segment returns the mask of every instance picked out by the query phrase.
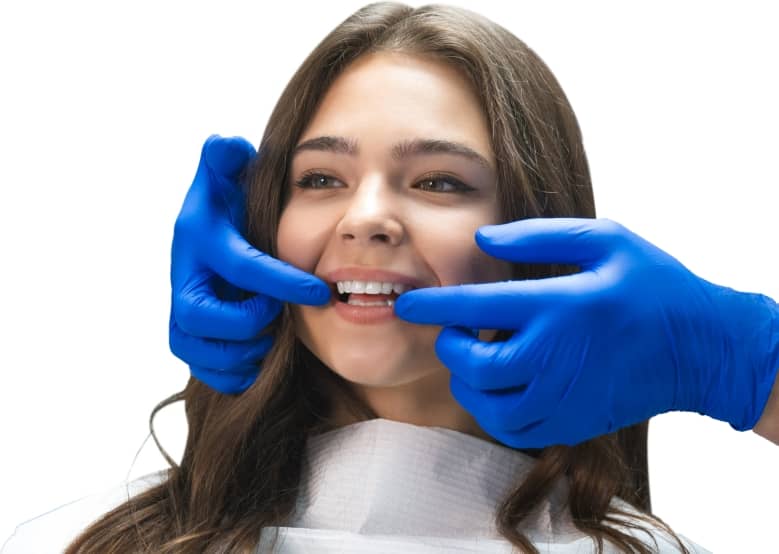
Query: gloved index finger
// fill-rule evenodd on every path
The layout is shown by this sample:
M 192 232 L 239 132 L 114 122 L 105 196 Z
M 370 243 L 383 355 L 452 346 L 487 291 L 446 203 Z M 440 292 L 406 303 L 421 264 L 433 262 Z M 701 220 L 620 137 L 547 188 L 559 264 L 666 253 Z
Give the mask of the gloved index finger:
M 270 296 L 285 302 L 310 305 L 322 305 L 330 300 L 331 289 L 324 281 L 312 274 L 304 271 L 255 248 L 233 227 L 229 226 L 223 228 L 222 238 L 214 237 L 219 247 L 205 249 L 209 255 L 205 261 L 211 270 L 219 275 L 229 283 L 242 289 Z
M 400 295 L 394 305 L 395 312 L 400 318 L 414 323 L 447 326 L 458 326 L 482 329 L 518 329 L 538 314 L 551 308 L 559 307 L 562 303 L 574 301 L 576 296 L 595 290 L 597 284 L 589 271 L 575 274 L 538 279 L 469 284 L 415 289 Z
M 563 263 L 574 264 L 588 269 L 601 263 L 615 248 L 615 237 L 623 232 L 624 228 L 614 221 L 604 218 L 561 218 L 530 218 L 497 225 L 486 225 L 479 228 L 474 237 L 477 245 L 490 255 L 509 261 L 525 263 Z

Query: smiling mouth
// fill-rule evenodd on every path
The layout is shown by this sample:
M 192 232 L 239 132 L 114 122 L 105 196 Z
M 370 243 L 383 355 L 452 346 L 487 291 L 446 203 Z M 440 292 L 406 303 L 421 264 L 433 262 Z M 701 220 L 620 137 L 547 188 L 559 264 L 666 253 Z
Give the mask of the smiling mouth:
M 378 294 L 356 293 L 347 293 L 349 292 L 339 293 L 335 284 L 331 284 L 331 290 L 334 298 L 339 302 L 344 303 L 348 303 L 350 297 L 354 295 L 361 300 L 366 301 L 383 301 L 390 300 L 393 302 L 400 296 L 394 291 L 388 294 Z
M 400 295 L 394 290 L 387 294 L 348 292 L 338 292 L 338 286 L 334 283 L 330 283 L 330 289 L 335 302 L 339 302 L 343 304 L 349 304 L 349 299 L 353 300 L 351 306 L 368 306 L 372 303 L 378 304 L 383 303 L 386 305 L 392 306 Z M 412 286 L 409 290 L 416 288 Z

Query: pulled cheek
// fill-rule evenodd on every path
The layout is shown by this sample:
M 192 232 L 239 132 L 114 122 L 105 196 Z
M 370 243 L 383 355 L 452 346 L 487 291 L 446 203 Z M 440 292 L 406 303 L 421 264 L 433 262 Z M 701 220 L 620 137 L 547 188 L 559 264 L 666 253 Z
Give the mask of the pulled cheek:
M 305 222 L 305 218 L 295 214 L 283 215 L 280 220 L 277 235 L 277 242 L 278 258 L 304 271 L 313 272 L 322 249 L 316 236 L 306 233 L 306 229 L 310 228 Z
M 445 272 L 438 273 L 443 286 L 461 284 L 471 284 L 497 282 L 511 279 L 512 271 L 512 265 L 508 262 L 494 258 L 481 250 L 474 243 L 472 248 L 460 250 L 448 259 L 438 261 L 438 267 L 447 268 Z M 478 340 L 489 342 L 494 338 L 499 330 L 493 329 L 478 329 Z
M 278 258 L 286 262 L 296 265 L 291 258 L 295 250 L 293 246 L 295 241 L 294 222 L 290 216 L 283 212 L 278 225 L 276 241 L 278 254 Z
M 504 261 L 497 260 L 483 252 L 474 243 L 473 248 L 464 249 L 457 252 L 451 252 L 447 259 L 440 260 L 437 265 L 442 268 L 438 275 L 443 285 L 481 283 L 508 280 L 511 275 L 510 264 Z
M 471 253 L 471 258 L 474 269 L 471 282 L 477 283 L 481 283 L 503 281 L 511 279 L 513 274 L 513 267 L 511 263 L 505 260 L 491 256 L 479 248 L 474 244 L 474 248 Z

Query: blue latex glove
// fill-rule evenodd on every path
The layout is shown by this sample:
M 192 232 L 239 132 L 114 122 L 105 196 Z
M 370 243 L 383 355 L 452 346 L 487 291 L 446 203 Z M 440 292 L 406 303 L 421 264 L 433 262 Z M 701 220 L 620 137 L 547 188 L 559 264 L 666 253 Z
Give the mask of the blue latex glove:
M 212 388 L 223 393 L 240 393 L 247 389 L 259 374 L 258 362 L 266 355 L 274 340 L 271 335 L 259 336 L 263 329 L 277 317 L 284 302 L 318 305 L 328 302 L 331 294 L 328 285 L 318 278 L 255 249 L 244 238 L 245 194 L 236 180 L 246 165 L 256 154 L 254 147 L 243 138 L 224 138 L 214 135 L 205 141 L 196 175 L 176 221 L 172 246 L 171 269 L 172 298 L 169 325 L 170 351 L 188 364 L 192 375 Z M 244 301 L 245 292 L 258 293 Z
M 394 306 L 398 316 L 413 323 L 445 325 L 436 342 L 436 354 L 451 371 L 450 387 L 454 397 L 494 439 L 515 448 L 540 448 L 555 444 L 573 445 L 672 410 L 698 412 L 729 423 L 737 430 L 751 430 L 762 415 L 779 367 L 779 306 L 769 297 L 718 286 L 694 275 L 677 260 L 619 224 L 608 219 L 538 218 L 479 228 L 475 236 L 478 246 L 490 255 L 513 262 L 573 264 L 583 271 L 562 277 L 411 290 L 399 297 Z M 510 340 L 495 343 L 481 342 L 460 326 L 478 329 L 516 330 Z

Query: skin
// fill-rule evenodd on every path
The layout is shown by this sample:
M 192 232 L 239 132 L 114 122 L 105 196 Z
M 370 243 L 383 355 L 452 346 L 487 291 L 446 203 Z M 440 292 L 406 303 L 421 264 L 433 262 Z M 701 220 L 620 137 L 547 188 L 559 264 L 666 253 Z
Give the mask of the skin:
M 773 385 L 771 394 L 761 417 L 753 429 L 753 432 L 779 446 L 779 375 Z
M 279 258 L 320 277 L 345 265 L 387 269 L 419 278 L 429 287 L 511 279 L 511 264 L 488 256 L 474 242 L 474 232 L 482 225 L 499 223 L 494 155 L 485 116 L 469 82 L 454 69 L 442 62 L 396 53 L 375 53 L 359 57 L 334 82 L 297 143 L 328 134 L 358 140 L 360 155 L 317 151 L 301 151 L 292 158 L 288 199 L 282 212 L 277 239 Z M 360 325 L 342 319 L 332 306 L 291 305 L 297 333 L 304 344 L 333 371 L 343 377 L 382 418 L 419 425 L 449 428 L 496 443 L 452 396 L 449 388 L 450 372 L 436 357 L 434 344 L 442 327 L 412 324 L 396 317 L 388 323 Z M 461 142 L 484 156 L 490 167 L 450 153 L 423 154 L 398 161 L 391 158 L 390 149 L 398 140 L 432 138 Z M 295 185 L 305 172 L 315 170 L 329 178 L 313 177 L 308 181 L 324 188 L 300 188 Z M 476 190 L 460 193 L 453 182 L 429 174 L 443 172 Z M 343 425 L 355 422 L 340 409 L 334 418 Z M 497 331 L 480 330 L 480 339 L 489 340 Z

